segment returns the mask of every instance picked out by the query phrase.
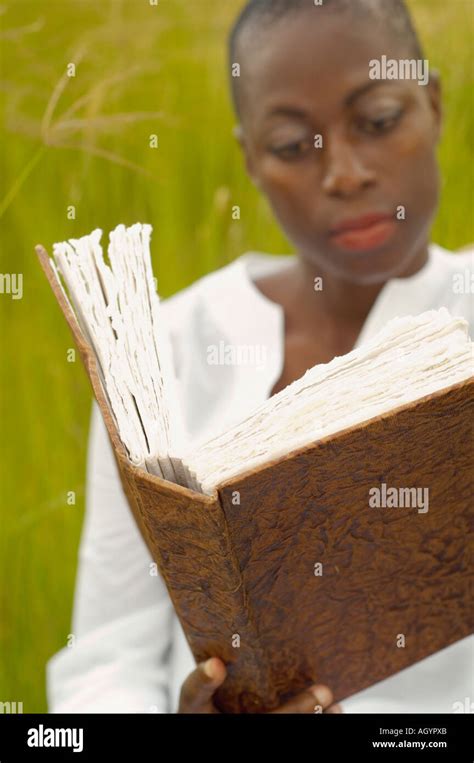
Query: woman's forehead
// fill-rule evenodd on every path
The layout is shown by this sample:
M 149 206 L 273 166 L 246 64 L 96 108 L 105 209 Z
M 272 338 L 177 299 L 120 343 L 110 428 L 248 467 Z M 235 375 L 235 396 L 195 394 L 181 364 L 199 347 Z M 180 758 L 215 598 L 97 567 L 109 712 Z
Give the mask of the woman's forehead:
M 240 86 L 245 104 L 245 108 L 258 106 L 258 112 L 272 111 L 281 103 L 289 101 L 296 104 L 299 100 L 321 98 L 340 101 L 370 81 L 370 62 L 385 57 L 406 56 L 406 50 L 389 30 L 380 26 L 369 28 L 365 17 L 365 23 L 347 14 L 333 14 L 320 22 L 305 13 L 292 18 L 289 24 L 275 24 L 262 40 L 259 47 L 251 46 L 249 37 L 242 51 L 242 70 Z
M 384 54 L 388 56 L 406 54 L 406 49 L 387 27 L 376 21 L 369 25 L 366 21 L 353 19 L 347 14 L 332 14 L 321 22 L 306 14 L 293 16 L 289 22 L 272 25 L 266 34 L 261 36 L 256 35 L 251 45 L 249 39 L 240 56 L 243 71 L 249 73 L 249 77 L 268 80 L 277 79 L 282 76 L 290 77 L 308 73 L 321 78 L 326 75 L 330 76 L 335 68 L 349 71 L 353 65 L 368 68 L 370 60 Z

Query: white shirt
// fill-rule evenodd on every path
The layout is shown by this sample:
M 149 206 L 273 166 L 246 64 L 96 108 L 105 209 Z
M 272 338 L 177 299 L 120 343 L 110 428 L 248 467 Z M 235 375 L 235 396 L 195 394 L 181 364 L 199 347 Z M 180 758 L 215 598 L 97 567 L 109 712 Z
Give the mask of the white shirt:
M 49 712 L 176 712 L 182 683 L 196 665 L 161 577 L 150 576 L 150 554 L 138 530 L 123 493 L 105 427 L 94 402 L 89 443 L 85 517 L 80 544 L 71 633 L 65 647 L 51 657 L 46 666 Z M 284 315 L 281 307 L 268 299 L 255 287 L 254 278 L 285 266 L 292 258 L 249 252 L 163 302 L 172 335 L 174 355 L 186 425 L 192 441 L 204 440 L 242 419 L 268 397 L 284 366 Z M 344 712 L 459 712 L 473 700 L 473 637 L 463 640 L 340 703 Z M 473 251 L 454 255 L 432 243 L 426 265 L 410 278 L 392 279 L 384 285 L 365 322 L 356 347 L 374 334 L 391 318 L 446 306 L 452 313 L 467 318 L 474 337 L 473 305 L 468 280 L 473 272 Z M 265 348 L 265 363 L 258 365 L 208 365 L 208 347 L 223 342 L 233 345 L 260 345 Z

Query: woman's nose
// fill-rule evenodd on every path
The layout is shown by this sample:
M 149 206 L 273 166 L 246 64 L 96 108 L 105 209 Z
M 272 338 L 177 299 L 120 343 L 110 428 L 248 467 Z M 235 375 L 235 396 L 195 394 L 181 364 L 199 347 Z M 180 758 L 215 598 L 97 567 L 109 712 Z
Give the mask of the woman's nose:
M 375 172 L 366 166 L 357 150 L 346 138 L 338 137 L 333 137 L 326 140 L 325 147 L 323 151 L 323 173 L 322 187 L 324 192 L 329 195 L 342 197 L 354 195 L 375 183 Z

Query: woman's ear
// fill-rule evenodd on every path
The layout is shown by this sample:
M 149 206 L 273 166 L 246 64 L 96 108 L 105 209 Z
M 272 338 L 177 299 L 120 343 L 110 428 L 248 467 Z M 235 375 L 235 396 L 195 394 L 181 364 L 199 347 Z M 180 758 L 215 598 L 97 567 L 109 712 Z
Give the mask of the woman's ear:
M 260 186 L 259 180 L 255 175 L 253 169 L 253 165 L 247 146 L 242 126 L 240 123 L 233 126 L 233 134 L 237 141 L 244 155 L 245 164 L 246 170 L 252 182 L 256 187 Z
M 433 115 L 435 121 L 436 135 L 436 143 L 440 140 L 443 128 L 443 117 L 442 96 L 441 79 L 439 70 L 435 69 L 430 69 L 428 88 L 428 94 Z
M 242 127 L 240 123 L 234 125 L 232 132 L 237 141 L 240 145 L 242 144 L 243 136 L 243 132 Z

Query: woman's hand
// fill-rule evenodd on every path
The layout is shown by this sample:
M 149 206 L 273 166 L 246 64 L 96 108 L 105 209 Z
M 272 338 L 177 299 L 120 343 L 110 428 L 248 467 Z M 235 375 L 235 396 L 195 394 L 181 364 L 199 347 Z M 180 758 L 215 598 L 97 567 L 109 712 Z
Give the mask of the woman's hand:
M 183 684 L 181 689 L 178 713 L 193 713 L 197 714 L 204 713 L 219 714 L 220 712 L 213 703 L 213 696 L 215 692 L 225 679 L 227 673 L 224 663 L 219 658 L 213 657 L 199 664 L 195 670 L 191 672 Z M 341 713 L 342 711 L 339 705 L 332 705 L 333 699 L 332 693 L 328 687 L 320 684 L 311 687 L 297 695 L 271 713 L 293 714 L 325 712 L 330 713 Z

